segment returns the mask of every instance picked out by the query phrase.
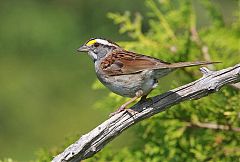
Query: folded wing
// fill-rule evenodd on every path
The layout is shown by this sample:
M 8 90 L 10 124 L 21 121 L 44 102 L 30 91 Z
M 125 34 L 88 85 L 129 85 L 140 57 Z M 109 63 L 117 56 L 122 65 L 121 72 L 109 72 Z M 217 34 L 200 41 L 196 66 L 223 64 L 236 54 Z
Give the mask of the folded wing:
M 198 62 L 187 62 L 171 63 L 173 64 L 148 56 L 142 55 L 127 51 L 123 51 L 121 50 L 119 51 L 115 51 L 110 55 L 106 57 L 104 61 L 102 61 L 101 66 L 104 71 L 109 75 L 123 75 L 136 73 L 140 72 L 144 70 L 163 69 L 174 69 L 184 67 L 196 66 L 201 65 L 205 65 L 209 64 L 218 63 L 219 62 L 196 61 Z

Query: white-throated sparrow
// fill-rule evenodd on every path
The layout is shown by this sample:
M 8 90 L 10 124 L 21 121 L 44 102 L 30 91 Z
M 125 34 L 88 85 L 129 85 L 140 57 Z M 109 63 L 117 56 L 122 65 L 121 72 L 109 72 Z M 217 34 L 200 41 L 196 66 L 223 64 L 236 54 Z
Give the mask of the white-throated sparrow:
M 187 62 L 171 63 L 165 62 L 156 58 L 151 57 L 139 54 L 125 50 L 115 43 L 108 40 L 94 38 L 89 40 L 82 46 L 77 50 L 80 52 L 87 52 L 94 62 L 95 66 L 95 70 L 98 78 L 101 82 L 113 92 L 119 95 L 132 98 L 128 102 L 124 103 L 117 111 L 111 114 L 111 116 L 125 109 L 127 105 L 139 98 L 145 99 L 148 94 L 156 87 L 158 83 L 157 80 L 178 68 L 209 64 L 218 63 L 216 62 L 199 61 L 195 62 Z

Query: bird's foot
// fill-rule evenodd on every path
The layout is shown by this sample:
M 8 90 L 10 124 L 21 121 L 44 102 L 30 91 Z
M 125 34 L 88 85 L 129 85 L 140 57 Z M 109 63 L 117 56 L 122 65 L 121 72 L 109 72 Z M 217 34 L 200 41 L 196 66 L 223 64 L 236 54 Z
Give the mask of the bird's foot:
M 133 116 L 134 115 L 138 113 L 138 112 L 131 109 L 125 109 L 127 108 L 122 106 L 115 111 L 116 112 L 110 113 L 109 117 L 111 117 L 123 111 L 126 111 Z
M 122 106 L 118 108 L 115 112 L 110 113 L 109 117 L 111 117 L 125 110 L 126 110 L 125 106 L 122 105 Z
M 132 116 L 136 115 L 136 114 L 139 112 L 132 109 L 126 109 L 127 112 Z
M 143 96 L 143 98 L 142 96 L 139 102 L 139 103 L 152 102 L 153 102 L 153 99 L 151 98 L 147 98 L 147 96 Z
M 136 92 L 136 96 L 132 98 L 121 106 L 121 107 L 117 109 L 118 110 L 114 112 L 109 115 L 111 117 L 123 111 L 123 110 L 127 110 L 129 113 L 133 115 L 133 112 L 134 112 L 135 115 L 137 113 L 135 112 L 134 111 L 135 110 L 130 109 L 126 109 L 126 107 L 137 99 L 142 96 L 143 92 L 144 91 L 140 90 Z

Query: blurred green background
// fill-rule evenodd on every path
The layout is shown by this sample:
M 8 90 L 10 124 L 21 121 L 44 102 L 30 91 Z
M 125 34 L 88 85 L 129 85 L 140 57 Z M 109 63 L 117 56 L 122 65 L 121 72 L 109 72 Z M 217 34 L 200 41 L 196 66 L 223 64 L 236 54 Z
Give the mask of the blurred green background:
M 124 40 L 127 36 L 121 36 L 118 32 L 118 27 L 114 25 L 110 19 L 106 18 L 106 14 L 111 11 L 117 11 L 122 12 L 126 10 L 137 11 L 144 11 L 144 3 L 140 3 L 136 0 L 132 1 L 122 0 L 115 3 L 105 0 L 100 1 L 96 0 L 88 0 L 90 1 L 78 0 L 0 0 L 0 88 L 0 159 L 4 157 L 9 157 L 21 161 L 25 161 L 33 158 L 38 149 L 43 148 L 49 148 L 63 144 L 66 138 L 73 135 L 85 133 L 102 121 L 107 118 L 109 112 L 98 109 L 94 109 L 93 105 L 95 101 L 105 97 L 108 91 L 107 90 L 95 91 L 91 89 L 92 85 L 96 78 L 91 60 L 85 55 L 78 55 L 76 49 L 87 40 L 92 37 L 101 37 L 110 38 L 114 40 Z
M 0 159 L 6 157 L 10 157 L 19 161 L 27 161 L 35 158 L 35 153 L 42 148 L 50 149 L 56 146 L 61 146 L 68 137 L 79 135 L 85 133 L 107 118 L 109 113 L 106 109 L 95 109 L 95 102 L 107 97 L 109 91 L 105 89 L 99 90 L 93 90 L 92 86 L 96 79 L 95 74 L 91 60 L 85 55 L 77 55 L 76 49 L 89 38 L 94 37 L 102 37 L 111 39 L 115 41 L 125 41 L 130 39 L 127 35 L 119 34 L 117 25 L 114 25 L 112 21 L 106 17 L 108 12 L 123 12 L 127 10 L 133 13 L 138 12 L 145 16 L 146 9 L 144 1 L 136 0 L 119 0 L 115 1 L 103 0 L 40 0 L 0 0 L 0 18 L 1 22 L 0 27 Z M 235 20 L 232 12 L 238 10 L 238 2 L 233 0 L 213 1 L 220 6 L 220 10 L 224 17 L 224 20 L 227 24 Z M 199 26 L 203 26 L 208 23 L 204 9 L 200 7 L 196 4 L 197 13 L 200 15 Z M 131 131 L 129 131 L 122 137 L 116 141 L 119 145 L 125 136 L 131 137 Z M 149 29 L 143 18 L 143 30 Z M 126 141 L 123 145 L 127 145 Z

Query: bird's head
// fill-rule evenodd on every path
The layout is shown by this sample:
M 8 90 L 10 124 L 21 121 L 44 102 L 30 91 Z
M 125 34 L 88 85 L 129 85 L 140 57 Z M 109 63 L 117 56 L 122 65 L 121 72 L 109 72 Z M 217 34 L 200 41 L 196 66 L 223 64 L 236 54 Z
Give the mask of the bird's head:
M 117 44 L 111 41 L 103 39 L 97 38 L 93 38 L 89 40 L 83 45 L 79 48 L 78 47 L 77 51 L 82 52 L 87 52 L 89 56 L 93 59 L 94 62 L 101 59 L 102 58 L 104 58 L 108 53 L 117 48 L 121 48 Z

